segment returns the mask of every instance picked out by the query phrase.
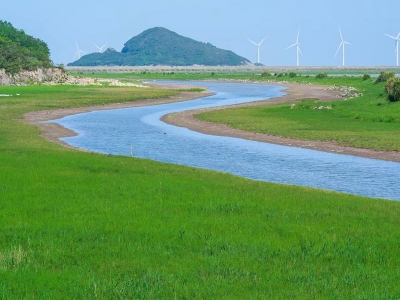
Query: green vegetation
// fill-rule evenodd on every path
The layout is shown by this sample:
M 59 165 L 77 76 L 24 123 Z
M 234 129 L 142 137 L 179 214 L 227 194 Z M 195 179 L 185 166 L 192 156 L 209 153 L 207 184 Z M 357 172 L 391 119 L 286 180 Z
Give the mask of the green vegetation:
M 247 180 L 226 174 L 127 157 L 102 155 L 75 151 L 47 142 L 39 134 L 39 130 L 18 120 L 28 111 L 119 102 L 176 95 L 178 91 L 116 87 L 29 86 L 25 87 L 2 87 L 2 93 L 14 95 L 0 99 L 0 294 L 3 299 L 222 299 L 398 299 L 400 295 L 400 225 L 399 221 L 400 203 L 312 189 Z M 123 77 L 127 80 L 138 75 L 108 73 L 108 77 Z M 185 77 L 181 74 L 166 75 L 159 76 Z M 152 74 L 141 74 L 149 79 Z M 195 76 L 212 77 L 207 74 Z
M 304 100 L 294 106 L 290 103 L 271 106 L 262 106 L 228 109 L 221 111 L 215 111 L 197 115 L 198 119 L 227 124 L 234 128 L 250 131 L 306 140 L 333 141 L 341 145 L 378 150 L 391 150 L 400 151 L 400 137 L 398 133 L 400 129 L 400 103 L 393 103 L 389 102 L 385 93 L 383 84 L 375 84 L 370 80 L 365 80 L 359 77 L 325 77 L 319 76 L 315 79 L 309 78 L 298 78 L 291 80 L 288 76 L 284 80 L 302 83 L 307 82 L 332 86 L 339 86 L 356 87 L 355 93 L 362 93 L 362 96 L 344 101 L 339 100 L 323 103 L 323 107 L 329 109 L 315 109 L 319 106 L 316 100 Z M 399 95 L 399 79 L 392 79 L 385 88 L 395 100 Z
M 375 82 L 376 83 L 378 84 L 379 83 L 385 82 L 389 80 L 390 79 L 395 77 L 395 73 L 393 72 L 386 71 L 382 71 L 377 78 Z
M 389 100 L 393 102 L 396 102 L 400 100 L 400 79 L 398 78 L 390 78 L 385 86 L 385 91 L 387 92 Z
M 363 78 L 364 82 L 366 80 L 369 80 L 371 78 L 370 74 L 364 74 L 362 78 Z
M 176 33 L 161 27 L 156 27 L 147 30 L 127 41 L 121 52 L 118 52 L 112 49 L 101 53 L 95 53 L 86 55 L 73 63 L 67 64 L 70 66 L 102 66 L 106 65 L 117 66 L 147 66 L 151 65 L 184 66 L 198 65 L 215 66 L 237 66 L 249 64 L 250 61 L 230 51 L 217 48 L 209 43 L 204 43 L 185 37 L 181 36 Z
M 50 59 L 50 53 L 47 44 L 40 40 L 28 35 L 22 30 L 18 30 L 13 27 L 11 23 L 0 20 L 0 69 L 4 69 L 8 73 L 16 73 L 23 70 L 32 70 L 41 67 L 51 67 L 52 63 Z
M 318 79 L 326 78 L 327 76 L 327 74 L 323 72 L 319 73 L 316 75 L 317 80 Z

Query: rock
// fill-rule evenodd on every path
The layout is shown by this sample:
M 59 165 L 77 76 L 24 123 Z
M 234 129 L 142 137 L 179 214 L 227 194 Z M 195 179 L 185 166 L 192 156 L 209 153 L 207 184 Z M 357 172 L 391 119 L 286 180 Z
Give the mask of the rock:
M 31 71 L 24 71 L 14 74 L 7 74 L 4 69 L 0 69 L 0 85 L 34 85 L 38 84 L 49 85 L 79 85 L 83 86 L 90 85 L 95 85 L 99 86 L 103 85 L 114 86 L 123 86 L 148 87 L 144 85 L 131 83 L 123 83 L 115 79 L 97 79 L 79 76 L 72 76 L 67 74 L 63 69 L 59 68 L 52 68 L 42 69 L 41 68 Z

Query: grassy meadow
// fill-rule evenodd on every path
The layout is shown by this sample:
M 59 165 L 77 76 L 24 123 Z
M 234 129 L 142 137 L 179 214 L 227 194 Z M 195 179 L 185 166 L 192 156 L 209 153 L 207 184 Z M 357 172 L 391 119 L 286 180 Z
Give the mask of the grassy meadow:
M 28 111 L 131 101 L 177 95 L 178 91 L 119 87 L 35 86 L 23 87 L 0 87 L 0 94 L 13 94 L 13 97 L 0 97 L 0 299 L 398 299 L 400 295 L 400 203 L 308 188 L 253 181 L 227 174 L 133 158 L 75 151 L 45 141 L 36 127 L 19 122 Z M 95 76 L 124 77 L 126 81 L 139 78 L 131 74 L 103 74 Z M 183 75 L 160 75 L 175 79 Z M 213 75 L 195 75 L 205 78 Z
M 317 103 L 316 99 L 305 99 L 294 106 L 290 103 L 271 106 L 261 106 L 229 109 L 201 114 L 196 116 L 200 119 L 229 125 L 230 127 L 244 130 L 306 140 L 323 141 L 333 141 L 340 145 L 379 150 L 400 151 L 400 102 L 389 102 L 383 88 L 384 83 L 374 84 L 375 79 L 364 80 L 360 77 L 329 77 L 320 79 L 303 77 L 291 79 L 287 77 L 285 80 L 304 83 L 311 82 L 315 84 L 333 86 L 344 86 L 356 88 L 355 93 L 363 93 L 360 97 L 329 102 Z M 323 105 L 323 109 L 316 108 Z

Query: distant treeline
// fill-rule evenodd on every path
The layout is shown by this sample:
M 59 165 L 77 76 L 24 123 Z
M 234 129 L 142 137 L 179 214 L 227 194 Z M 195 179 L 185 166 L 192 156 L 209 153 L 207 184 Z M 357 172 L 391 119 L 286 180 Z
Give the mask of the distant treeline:
M 41 67 L 51 67 L 53 64 L 50 58 L 50 52 L 46 43 L 38 39 L 26 34 L 23 30 L 19 30 L 14 28 L 11 23 L 0 20 L 0 69 L 5 69 L 7 73 L 16 73 L 23 70 L 32 70 Z

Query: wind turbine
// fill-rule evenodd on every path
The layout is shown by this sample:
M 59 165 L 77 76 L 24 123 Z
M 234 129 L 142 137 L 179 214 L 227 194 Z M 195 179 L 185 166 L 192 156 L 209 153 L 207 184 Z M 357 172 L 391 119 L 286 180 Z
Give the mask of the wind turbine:
M 79 60 L 81 57 L 81 53 L 84 53 L 85 51 L 80 50 L 78 45 L 76 41 L 77 52 L 75 53 L 74 60 L 77 56 Z
M 303 55 L 300 49 L 299 36 L 300 30 L 298 30 L 298 34 L 297 36 L 296 43 L 286 48 L 285 50 L 293 47 L 296 46 L 297 58 L 297 66 L 299 66 L 299 54 Z
M 95 46 L 99 51 L 97 52 L 102 52 L 103 48 L 107 45 L 107 43 L 100 47 L 94 43 L 93 43 Z
M 257 63 L 260 63 L 260 47 L 263 42 L 266 38 L 266 37 L 259 43 L 258 44 L 253 41 L 249 39 L 247 39 L 257 47 Z
M 344 68 L 345 64 L 345 45 L 347 44 L 351 44 L 347 42 L 348 41 L 343 40 L 343 38 L 340 27 L 339 25 L 339 29 L 341 40 L 341 42 L 335 55 L 335 57 L 336 57 L 341 47 L 342 47 L 343 54 L 342 55 L 342 65 Z
M 396 36 L 398 37 L 394 37 L 385 33 L 383 34 L 395 40 L 396 46 L 396 66 L 399 66 L 398 54 L 399 46 L 400 37 L 400 33 Z

